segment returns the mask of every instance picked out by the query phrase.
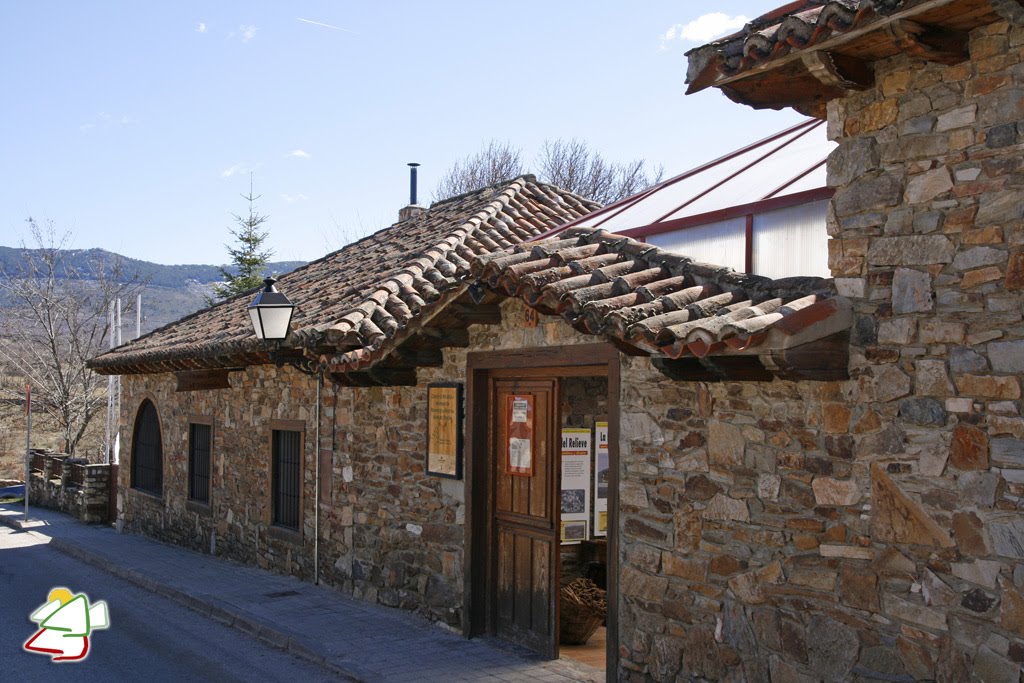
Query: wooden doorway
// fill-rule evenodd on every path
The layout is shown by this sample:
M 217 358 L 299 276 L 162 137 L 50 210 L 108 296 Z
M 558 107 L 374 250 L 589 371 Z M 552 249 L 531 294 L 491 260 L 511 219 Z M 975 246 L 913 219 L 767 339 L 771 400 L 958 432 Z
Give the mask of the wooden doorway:
M 558 382 L 555 378 L 517 379 L 492 379 L 492 439 L 488 449 L 494 479 L 492 532 L 495 538 L 489 596 L 493 611 L 496 635 L 552 658 L 557 657 L 557 594 L 553 587 L 557 571 L 558 524 L 555 491 L 557 473 L 555 469 Z M 518 447 L 513 449 L 502 446 L 511 442 Z
M 619 353 L 607 343 L 468 354 L 467 362 L 467 398 L 466 460 L 467 496 L 464 633 L 469 637 L 488 635 L 509 639 L 551 658 L 558 657 L 558 585 L 559 515 L 557 502 L 558 460 L 561 426 L 558 413 L 559 380 L 568 377 L 606 377 L 609 431 L 608 528 L 608 602 L 607 661 L 608 680 L 615 680 L 618 658 L 617 605 L 617 500 Z M 522 477 L 509 472 L 507 448 L 497 448 L 496 443 L 508 444 L 511 415 L 510 399 L 532 397 L 533 433 L 544 440 L 543 446 L 535 445 L 531 460 L 535 477 Z

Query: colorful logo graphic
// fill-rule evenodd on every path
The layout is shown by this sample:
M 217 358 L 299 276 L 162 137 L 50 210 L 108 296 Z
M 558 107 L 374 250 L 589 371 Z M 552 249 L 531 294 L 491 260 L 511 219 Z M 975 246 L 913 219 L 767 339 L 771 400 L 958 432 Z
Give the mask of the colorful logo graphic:
M 74 595 L 67 588 L 58 587 L 51 590 L 46 602 L 30 615 L 31 620 L 40 625 L 40 629 L 22 646 L 27 651 L 50 655 L 52 661 L 79 661 L 85 659 L 89 650 L 89 638 L 93 630 L 109 628 L 109 616 L 106 603 L 101 601 L 92 604 L 84 593 Z

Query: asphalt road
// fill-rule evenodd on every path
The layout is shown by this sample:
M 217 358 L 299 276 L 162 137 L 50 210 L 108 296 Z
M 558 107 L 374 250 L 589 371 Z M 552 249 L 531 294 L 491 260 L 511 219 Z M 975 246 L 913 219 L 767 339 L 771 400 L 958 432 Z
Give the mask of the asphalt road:
M 328 671 L 272 647 L 244 633 L 228 627 L 41 544 L 29 535 L 0 525 L 0 676 L 9 681 L 142 681 L 149 683 L 160 681 L 327 681 L 338 680 Z M 25 652 L 21 645 L 37 630 L 27 616 L 45 602 L 50 589 L 57 586 L 66 586 L 74 593 L 86 592 L 91 601 L 107 601 L 111 627 L 93 632 L 88 657 L 80 662 L 52 662 L 47 655 Z

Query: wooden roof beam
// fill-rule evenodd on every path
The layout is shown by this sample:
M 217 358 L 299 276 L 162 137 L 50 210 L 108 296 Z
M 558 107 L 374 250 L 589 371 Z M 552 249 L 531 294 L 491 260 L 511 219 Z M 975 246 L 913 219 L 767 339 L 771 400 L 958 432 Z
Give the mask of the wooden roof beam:
M 886 27 L 887 32 L 903 50 L 913 57 L 943 64 L 950 65 L 966 61 L 969 57 L 967 32 L 925 25 L 904 19 L 889 23 Z
M 874 75 L 872 67 L 864 61 L 854 58 L 823 50 L 818 50 L 803 54 L 801 59 L 807 71 L 823 84 L 847 91 L 856 91 L 868 89 L 874 84 Z

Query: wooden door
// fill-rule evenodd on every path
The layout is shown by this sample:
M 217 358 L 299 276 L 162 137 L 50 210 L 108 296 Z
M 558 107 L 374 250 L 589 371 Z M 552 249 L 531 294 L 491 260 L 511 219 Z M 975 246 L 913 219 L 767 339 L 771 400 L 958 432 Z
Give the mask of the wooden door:
M 492 605 L 495 629 L 498 636 L 519 644 L 550 658 L 557 658 L 557 586 L 558 516 L 555 492 L 557 481 L 556 461 L 558 388 L 557 379 L 495 380 L 492 386 L 492 419 L 494 439 L 491 450 L 495 487 L 494 493 Z

